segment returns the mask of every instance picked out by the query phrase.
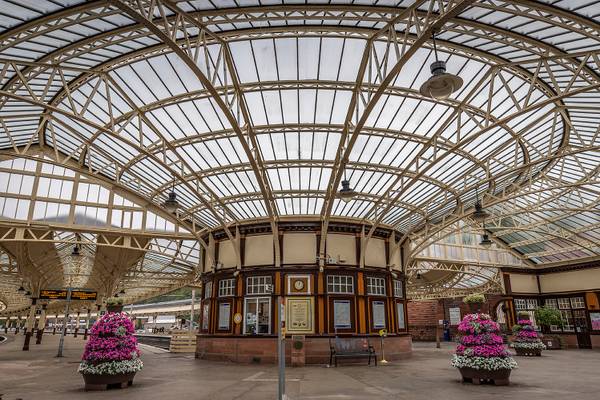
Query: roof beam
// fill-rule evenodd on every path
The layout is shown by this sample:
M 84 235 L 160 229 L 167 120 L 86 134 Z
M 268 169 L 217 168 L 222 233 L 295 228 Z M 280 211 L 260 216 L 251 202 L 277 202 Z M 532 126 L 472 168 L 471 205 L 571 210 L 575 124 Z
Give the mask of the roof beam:
M 418 16 L 417 10 L 426 0 L 418 0 L 373 35 L 366 44 L 358 71 L 356 83 L 346 116 L 344 128 L 336 154 L 335 165 L 327 187 L 327 194 L 321 212 L 323 219 L 323 232 L 327 232 L 329 221 L 339 185 L 354 144 L 357 139 L 371 112 L 384 92 L 391 84 L 401 70 L 404 65 L 425 42 L 450 19 L 455 17 L 471 4 L 474 0 L 460 0 L 445 2 L 430 1 L 428 12 L 425 17 Z M 379 66 L 379 62 L 374 44 L 379 37 L 387 35 L 391 51 L 395 52 L 398 59 L 394 66 L 387 71 Z M 362 83 L 366 79 L 372 83 L 379 84 L 376 91 L 364 93 L 360 91 Z M 396 24 L 404 25 L 404 38 L 396 37 Z M 377 71 L 374 76 L 367 74 L 367 67 L 371 65 L 377 66 Z M 416 29 L 417 37 L 413 40 L 409 40 L 408 34 L 411 29 Z M 439 14 L 434 14 L 435 5 L 439 6 Z M 320 248 L 324 249 L 324 235 L 323 233 Z

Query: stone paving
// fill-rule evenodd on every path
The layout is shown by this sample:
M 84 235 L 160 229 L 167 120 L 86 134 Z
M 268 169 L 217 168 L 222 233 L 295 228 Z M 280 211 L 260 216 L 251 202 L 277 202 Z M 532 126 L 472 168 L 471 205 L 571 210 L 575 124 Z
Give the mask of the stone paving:
M 460 383 L 459 373 L 448 365 L 453 346 L 445 343 L 442 349 L 435 349 L 433 344 L 415 343 L 413 359 L 391 363 L 387 366 L 371 367 L 356 365 L 331 368 L 320 366 L 287 369 L 287 393 L 290 400 L 348 399 L 467 400 L 491 399 L 530 400 L 544 399 L 600 400 L 600 350 L 572 350 L 546 351 L 541 358 L 517 358 L 521 368 L 512 372 L 510 387 L 476 386 Z M 21 352 L 23 337 L 9 334 L 7 342 L 0 344 L 0 391 L 2 400 L 107 399 L 131 400 L 212 399 L 226 399 L 263 400 L 276 398 L 277 370 L 274 366 L 258 365 L 238 365 L 197 360 L 191 355 L 172 354 L 147 346 L 141 346 L 145 368 L 136 377 L 133 387 L 102 392 L 83 392 L 83 380 L 76 371 L 84 343 L 81 338 L 66 338 L 65 358 L 55 358 L 59 336 L 45 335 L 43 345 L 32 344 L 30 352 Z

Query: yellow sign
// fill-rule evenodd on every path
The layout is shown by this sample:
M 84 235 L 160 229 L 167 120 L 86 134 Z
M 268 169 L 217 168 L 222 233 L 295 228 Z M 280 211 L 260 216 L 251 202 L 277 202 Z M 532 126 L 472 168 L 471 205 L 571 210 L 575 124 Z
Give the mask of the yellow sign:
M 59 290 L 51 289 L 41 289 L 39 298 L 49 300 L 67 300 L 67 289 L 57 289 Z M 89 301 L 97 299 L 97 291 L 77 290 L 71 290 L 71 300 L 87 300 Z
M 96 300 L 97 298 L 97 292 L 93 291 L 73 290 L 71 293 L 71 299 L 74 300 Z
M 240 324 L 242 321 L 242 315 L 239 313 L 235 313 L 233 320 L 235 324 Z
M 388 333 L 386 329 L 380 329 L 379 331 L 379 335 L 383 337 L 387 336 L 387 332 Z
M 39 298 L 41 299 L 56 300 L 65 300 L 67 297 L 67 290 L 58 290 L 46 289 L 42 289 L 41 291 L 40 289 L 40 294 Z

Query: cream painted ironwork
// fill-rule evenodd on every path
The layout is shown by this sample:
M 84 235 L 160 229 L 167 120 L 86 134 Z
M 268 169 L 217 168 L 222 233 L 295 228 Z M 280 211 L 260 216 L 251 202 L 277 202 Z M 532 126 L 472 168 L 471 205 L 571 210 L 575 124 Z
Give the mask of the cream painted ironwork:
M 600 258 L 600 119 L 600 46 L 597 2 L 583 1 L 576 10 L 568 10 L 565 2 L 490 0 L 411 0 L 369 5 L 347 3 L 261 4 L 257 1 L 238 8 L 219 2 L 158 0 L 66 2 L 42 0 L 36 9 L 20 2 L 8 2 L 0 27 L 0 252 L 2 272 L 0 303 L 10 311 L 28 306 L 26 297 L 14 293 L 22 279 L 29 290 L 71 282 L 100 288 L 105 297 L 125 287 L 129 299 L 143 298 L 192 282 L 203 269 L 215 266 L 213 230 L 222 228 L 233 246 L 240 269 L 239 223 L 268 222 L 277 239 L 279 221 L 319 218 L 325 231 L 332 219 L 364 224 L 361 250 L 379 226 L 397 230 L 402 241 L 411 241 L 410 266 L 442 272 L 444 277 L 413 292 L 416 297 L 463 293 L 472 288 L 497 290 L 496 276 L 478 271 L 460 272 L 447 269 L 472 267 L 471 260 L 421 258 L 437 246 L 449 247 L 448 236 L 483 232 L 471 218 L 477 191 L 489 216 L 484 227 L 497 245 L 490 253 L 510 254 L 528 267 Z M 440 56 L 466 83 L 461 90 L 443 102 L 421 97 L 417 88 L 429 76 L 428 65 L 433 59 L 430 37 L 435 31 Z M 344 172 L 358 194 L 350 203 L 340 202 L 337 194 Z M 182 206 L 174 216 L 161 205 L 173 187 Z M 276 266 L 280 265 L 279 240 L 274 240 Z M 70 257 L 74 245 L 81 246 L 82 258 Z M 462 287 L 474 275 L 484 280 Z M 120 262 L 106 255 L 118 251 Z

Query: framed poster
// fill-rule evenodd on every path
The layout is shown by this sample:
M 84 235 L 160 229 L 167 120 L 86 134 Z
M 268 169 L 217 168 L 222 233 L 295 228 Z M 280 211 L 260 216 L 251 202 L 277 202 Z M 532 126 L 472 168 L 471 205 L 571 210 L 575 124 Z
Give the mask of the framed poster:
M 373 326 L 373 328 L 385 328 L 385 302 L 381 301 L 373 301 L 372 304 Z
M 590 318 L 591 322 L 592 330 L 596 331 L 600 331 L 600 312 L 590 312 Z
M 313 299 L 308 297 L 288 297 L 286 300 L 286 311 L 285 315 L 286 321 L 286 331 L 290 333 L 314 333 L 314 324 Z
M 336 329 L 340 328 L 343 329 L 347 329 L 352 327 L 351 322 L 351 305 L 350 300 L 333 300 L 334 320 L 334 328 Z
M 219 305 L 218 324 L 218 329 L 221 330 L 229 330 L 230 328 L 230 314 L 231 304 L 229 303 L 220 303 Z
M 455 326 L 455 325 L 459 325 L 461 321 L 461 312 L 459 307 L 451 307 L 453 308 L 449 308 L 449 313 L 450 325 Z
M 405 319 L 404 304 L 402 303 L 396 303 L 397 312 L 398 328 L 399 330 L 403 330 L 406 329 Z
M 203 304 L 202 322 L 201 329 L 204 330 L 208 330 L 209 324 L 209 314 L 210 304 Z

